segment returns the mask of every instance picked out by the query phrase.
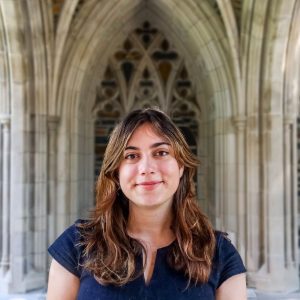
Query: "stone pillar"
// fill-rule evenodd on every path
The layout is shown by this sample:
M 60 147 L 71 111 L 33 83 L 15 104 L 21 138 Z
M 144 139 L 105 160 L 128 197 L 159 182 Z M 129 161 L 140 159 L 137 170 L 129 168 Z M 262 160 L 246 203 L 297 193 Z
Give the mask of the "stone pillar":
M 245 260 L 246 254 L 245 241 L 246 243 L 246 213 L 245 176 L 245 137 L 246 119 L 243 117 L 235 117 L 234 122 L 236 128 L 237 138 L 236 137 L 237 142 L 237 146 L 236 150 L 237 156 L 237 175 L 236 180 L 237 208 L 238 218 L 237 223 L 237 247 L 242 258 Z
M 58 117 L 52 116 L 48 118 L 48 203 L 47 207 L 48 217 L 48 240 L 47 238 L 48 245 L 54 241 L 57 236 L 57 130 L 59 119 Z
M 10 228 L 9 223 L 9 215 L 10 211 L 9 206 L 9 196 L 10 170 L 10 122 L 9 118 L 0 120 L 3 127 L 2 130 L 3 149 L 2 176 L 3 179 L 2 198 L 3 199 L 2 204 L 3 213 L 2 220 L 3 221 L 2 228 L 2 255 L 0 265 L 2 272 L 7 270 L 9 266 L 9 232 Z
M 29 220 L 32 239 L 32 246 L 28 248 L 28 253 L 32 255 L 32 259 L 28 260 L 30 270 L 36 274 L 39 274 L 39 278 L 45 277 L 45 273 L 47 270 L 46 260 L 47 262 L 47 255 L 46 251 L 47 247 L 47 209 L 47 185 L 48 181 L 47 166 L 47 143 L 48 145 L 47 136 L 47 116 L 42 114 L 31 115 L 32 133 L 32 155 L 31 159 L 32 163 L 31 167 L 34 171 L 33 175 L 30 179 L 32 183 L 33 193 L 31 203 L 35 206 L 30 211 L 30 220 Z M 33 254 L 29 253 L 32 248 Z M 31 286 L 32 278 L 29 279 Z
M 10 221 L 11 227 L 10 234 L 11 253 L 10 257 L 11 261 L 10 268 L 11 277 L 7 286 L 9 293 L 24 292 L 35 289 L 44 287 L 46 283 L 46 233 L 47 229 L 46 208 L 46 181 L 45 177 L 46 169 L 46 146 L 45 139 L 46 141 L 44 118 L 37 120 L 32 115 L 26 114 L 19 116 L 12 114 L 11 130 L 13 138 L 11 141 L 11 153 L 12 157 L 11 162 L 11 202 Z
M 224 146 L 222 142 L 222 137 L 224 137 L 220 134 L 216 134 L 215 132 L 215 136 L 213 137 L 214 141 L 214 163 L 213 161 L 214 169 L 214 184 L 215 214 L 216 218 L 215 219 L 215 227 L 219 229 L 219 228 L 223 228 L 223 207 L 224 199 L 223 194 L 224 190 L 223 179 L 222 173 L 223 175 L 222 157 L 222 151 Z M 216 119 L 215 122 L 215 127 L 219 127 L 216 124 Z M 216 128 L 215 131 L 216 132 Z
M 1 135 L 3 148 L 1 149 L 3 154 L 2 161 L 2 178 L 3 182 L 2 189 L 2 223 L 0 227 L 2 227 L 2 241 L 1 243 L 2 247 L 1 251 L 2 255 L 0 259 L 0 277 L 6 280 L 8 276 L 10 265 L 10 217 L 9 219 L 10 213 L 10 117 L 0 119 L 0 122 L 2 126 L 1 131 Z M 0 291 L 4 288 L 0 285 Z
M 261 256 L 262 262 L 260 269 L 257 273 L 254 280 L 256 289 L 263 291 L 281 292 L 295 290 L 299 288 L 298 266 L 293 256 L 294 249 L 295 233 L 294 231 L 296 219 L 294 215 L 297 208 L 295 199 L 293 199 L 294 189 L 294 171 L 292 170 L 297 164 L 294 162 L 295 154 L 292 153 L 296 150 L 294 139 L 296 138 L 291 120 L 286 119 L 280 114 L 266 114 L 263 119 L 263 140 L 262 193 L 261 206 L 263 218 L 263 232 L 260 234 L 263 241 L 262 247 L 263 251 Z
M 287 269 L 297 269 L 298 261 L 298 242 L 297 244 L 298 237 L 298 233 L 297 214 L 298 210 L 297 203 L 297 153 L 297 126 L 296 117 L 289 116 L 291 117 L 285 117 L 284 122 L 284 187 L 285 225 L 285 247 L 286 251 L 285 256 L 285 263 Z

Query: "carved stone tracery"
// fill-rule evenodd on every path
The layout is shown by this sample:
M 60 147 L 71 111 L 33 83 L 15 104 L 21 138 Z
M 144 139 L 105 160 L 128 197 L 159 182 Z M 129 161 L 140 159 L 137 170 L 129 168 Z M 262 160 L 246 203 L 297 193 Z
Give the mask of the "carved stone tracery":
M 114 123 L 123 115 L 134 109 L 155 106 L 159 107 L 171 115 L 175 122 L 185 133 L 190 140 L 194 152 L 197 153 L 196 144 L 198 129 L 197 120 L 199 120 L 201 111 L 196 98 L 194 87 L 190 79 L 184 60 L 180 55 L 174 46 L 158 29 L 154 27 L 146 20 L 142 25 L 133 31 L 119 46 L 110 58 L 102 79 L 97 88 L 97 94 L 93 112 L 95 119 L 95 151 L 96 161 L 95 168 L 100 168 L 108 132 L 110 132 Z

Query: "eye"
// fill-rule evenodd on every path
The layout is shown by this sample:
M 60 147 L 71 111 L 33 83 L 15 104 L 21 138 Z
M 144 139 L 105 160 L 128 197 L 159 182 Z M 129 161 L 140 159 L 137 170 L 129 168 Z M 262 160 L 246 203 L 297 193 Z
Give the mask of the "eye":
M 154 155 L 154 156 L 161 157 L 167 156 L 169 153 L 168 151 L 164 150 L 159 150 L 161 151 L 157 151 Z
M 133 160 L 137 158 L 138 158 L 138 154 L 132 153 L 128 153 L 130 154 L 126 154 L 124 158 L 127 160 Z

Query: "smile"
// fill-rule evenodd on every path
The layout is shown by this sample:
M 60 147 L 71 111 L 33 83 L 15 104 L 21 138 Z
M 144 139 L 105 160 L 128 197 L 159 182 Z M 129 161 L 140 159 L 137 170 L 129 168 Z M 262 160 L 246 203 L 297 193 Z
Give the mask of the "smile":
M 149 185 L 153 185 L 158 184 L 163 182 L 161 181 L 147 181 L 143 182 L 137 183 L 137 185 L 148 186 Z
M 141 187 L 147 190 L 151 190 L 155 188 L 160 184 L 164 182 L 162 181 L 144 181 L 146 182 L 141 182 L 137 184 L 136 185 L 136 186 Z

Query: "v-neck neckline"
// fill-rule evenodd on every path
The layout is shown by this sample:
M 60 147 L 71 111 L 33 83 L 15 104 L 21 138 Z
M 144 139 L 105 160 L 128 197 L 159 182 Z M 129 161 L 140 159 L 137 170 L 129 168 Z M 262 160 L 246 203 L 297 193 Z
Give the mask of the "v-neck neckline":
M 171 246 L 175 243 L 176 239 L 175 238 L 172 242 L 165 246 L 158 248 L 157 248 L 156 252 L 157 250 L 157 254 L 160 252 L 165 251 L 167 249 L 171 248 Z
M 171 242 L 171 243 L 167 245 L 156 249 L 156 253 L 153 270 L 149 280 L 150 281 L 146 282 L 145 275 L 144 271 L 142 274 L 142 279 L 145 287 L 149 287 L 151 284 L 151 283 L 155 278 L 158 271 L 158 260 L 161 260 L 163 254 L 167 251 L 172 247 L 176 240 L 176 239 Z M 141 256 L 143 262 L 143 255 L 142 257 Z

